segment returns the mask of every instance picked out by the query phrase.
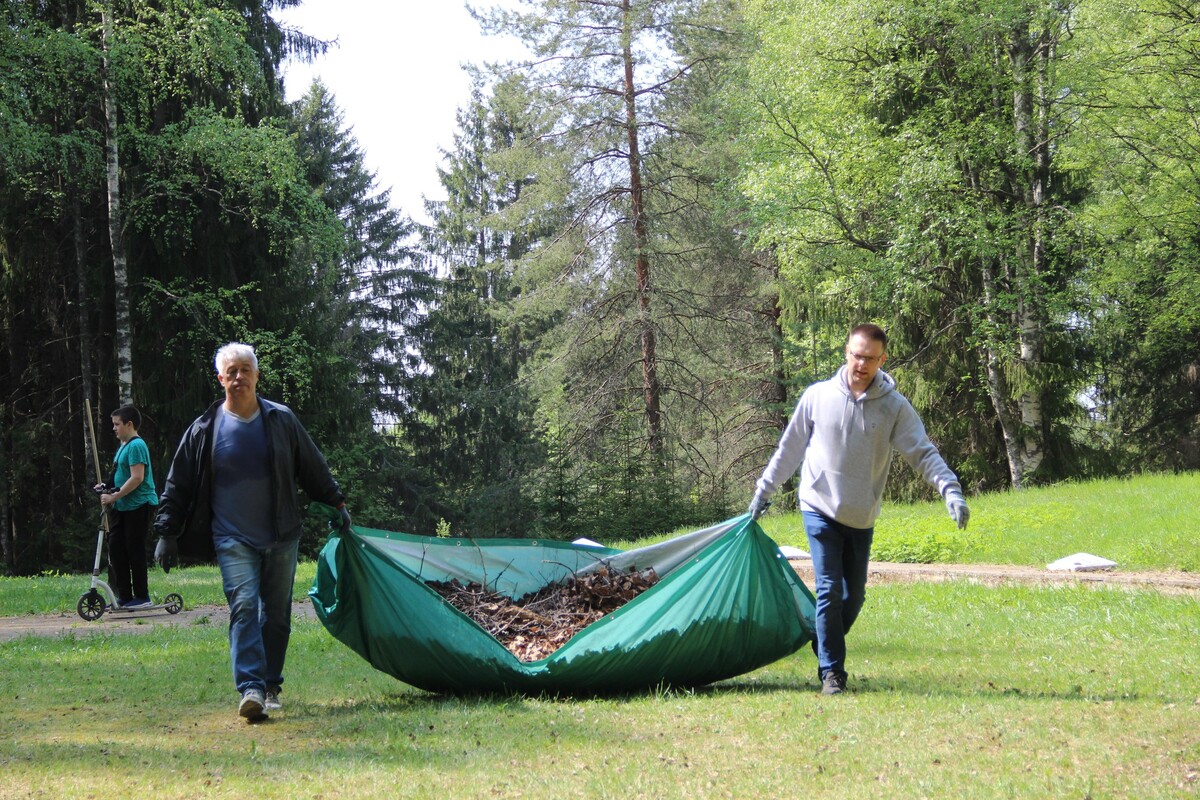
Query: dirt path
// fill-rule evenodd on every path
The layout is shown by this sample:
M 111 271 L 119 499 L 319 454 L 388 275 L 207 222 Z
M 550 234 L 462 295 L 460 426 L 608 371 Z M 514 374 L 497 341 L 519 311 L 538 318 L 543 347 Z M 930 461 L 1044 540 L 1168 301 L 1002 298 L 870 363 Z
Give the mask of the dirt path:
M 227 626 L 229 614 L 226 606 L 198 606 L 190 609 L 186 607 L 173 616 L 162 610 L 143 612 L 107 612 L 99 619 L 92 622 L 83 621 L 73 610 L 55 614 L 35 614 L 13 617 L 0 617 L 0 642 L 28 635 L 39 636 L 82 636 L 107 633 L 140 633 L 164 626 L 219 626 L 222 630 Z M 293 618 L 315 618 L 315 612 L 310 601 L 293 603 Z
M 1153 590 L 1168 594 L 1183 594 L 1200 596 L 1200 574 L 1177 572 L 1134 572 L 1117 570 L 1088 572 L 1051 571 L 1041 568 L 1006 565 L 967 564 L 961 565 L 870 562 L 869 583 L 963 580 L 994 586 L 1009 583 L 1019 583 L 1039 585 L 1087 585 L 1096 587 Z M 790 562 L 803 579 L 810 581 L 812 577 L 811 563 L 802 559 Z
M 1200 596 L 1200 575 L 1180 572 L 1053 572 L 1039 568 L 1002 565 L 911 564 L 872 562 L 869 583 L 874 584 L 896 582 L 965 580 L 993 586 L 1012 583 L 1039 585 L 1084 585 L 1097 587 L 1153 590 L 1168 594 Z M 224 606 L 199 606 L 185 609 L 174 615 L 161 611 L 138 613 L 108 612 L 94 622 L 85 622 L 73 610 L 60 613 L 0 618 L 0 642 L 29 635 L 38 636 L 90 635 L 100 633 L 139 633 L 163 626 L 213 625 L 224 629 L 228 622 L 228 609 Z M 293 612 L 295 618 L 315 618 L 315 612 L 310 601 L 294 603 Z M 811 587 L 812 572 L 810 563 L 802 559 L 789 562 Z

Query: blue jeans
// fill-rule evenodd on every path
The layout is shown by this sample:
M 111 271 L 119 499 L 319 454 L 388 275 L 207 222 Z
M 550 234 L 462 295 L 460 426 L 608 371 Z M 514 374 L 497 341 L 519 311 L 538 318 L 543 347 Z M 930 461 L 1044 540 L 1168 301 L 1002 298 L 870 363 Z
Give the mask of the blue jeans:
M 851 528 L 815 512 L 803 511 L 802 515 L 813 561 L 816 600 L 815 615 L 817 639 L 818 673 L 821 677 L 829 670 L 845 675 L 846 637 L 864 604 L 870 551 L 874 528 L 863 529 Z
M 222 577 L 223 587 L 230 609 L 229 638 L 234 682 L 239 693 L 251 688 L 282 687 L 284 663 L 290 635 L 293 586 L 298 554 L 298 541 L 279 543 L 262 550 L 231 540 L 216 542 L 216 554 Z

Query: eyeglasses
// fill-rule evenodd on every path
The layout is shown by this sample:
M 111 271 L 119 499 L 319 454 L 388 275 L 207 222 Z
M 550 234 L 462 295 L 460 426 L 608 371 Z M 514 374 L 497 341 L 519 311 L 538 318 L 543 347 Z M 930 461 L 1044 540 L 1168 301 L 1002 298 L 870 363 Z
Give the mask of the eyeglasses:
M 882 354 L 874 356 L 865 354 L 853 353 L 847 349 L 846 352 L 847 358 L 863 364 L 871 364 L 879 362 L 883 356 Z

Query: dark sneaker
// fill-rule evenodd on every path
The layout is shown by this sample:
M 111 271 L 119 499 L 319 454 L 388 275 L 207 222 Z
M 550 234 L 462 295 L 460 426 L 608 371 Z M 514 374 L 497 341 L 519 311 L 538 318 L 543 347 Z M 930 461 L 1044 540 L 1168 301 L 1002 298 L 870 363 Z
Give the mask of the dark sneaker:
M 138 609 L 149 608 L 153 606 L 152 601 L 146 598 L 136 598 L 122 604 L 122 607 L 126 609 Z
M 825 673 L 822 682 L 822 694 L 828 696 L 840 694 L 845 691 L 846 685 L 846 674 L 830 670 Z
M 264 692 L 254 687 L 243 692 L 238 711 L 240 716 L 252 721 L 265 717 L 264 709 L 265 703 Z
M 264 711 L 274 711 L 281 710 L 282 706 L 279 694 L 279 689 L 270 687 L 265 692 Z

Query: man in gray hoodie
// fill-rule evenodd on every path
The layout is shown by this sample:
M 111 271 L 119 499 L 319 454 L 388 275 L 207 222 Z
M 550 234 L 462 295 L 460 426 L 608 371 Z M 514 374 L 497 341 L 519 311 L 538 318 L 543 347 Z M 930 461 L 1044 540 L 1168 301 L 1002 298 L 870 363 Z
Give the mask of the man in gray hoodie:
M 803 393 L 771 459 L 759 480 L 748 511 L 755 520 L 765 511 L 775 490 L 801 468 L 799 499 L 815 573 L 818 673 L 824 695 L 840 694 L 845 688 L 846 635 L 863 607 L 874 523 L 879 513 L 893 451 L 898 451 L 917 472 L 940 492 L 958 529 L 965 529 L 970 515 L 958 480 L 933 445 L 912 405 L 897 391 L 894 379 L 880 369 L 886 360 L 887 334 L 876 324 L 863 324 L 852 329 L 845 348 L 846 362 L 831 379 L 813 384 Z

